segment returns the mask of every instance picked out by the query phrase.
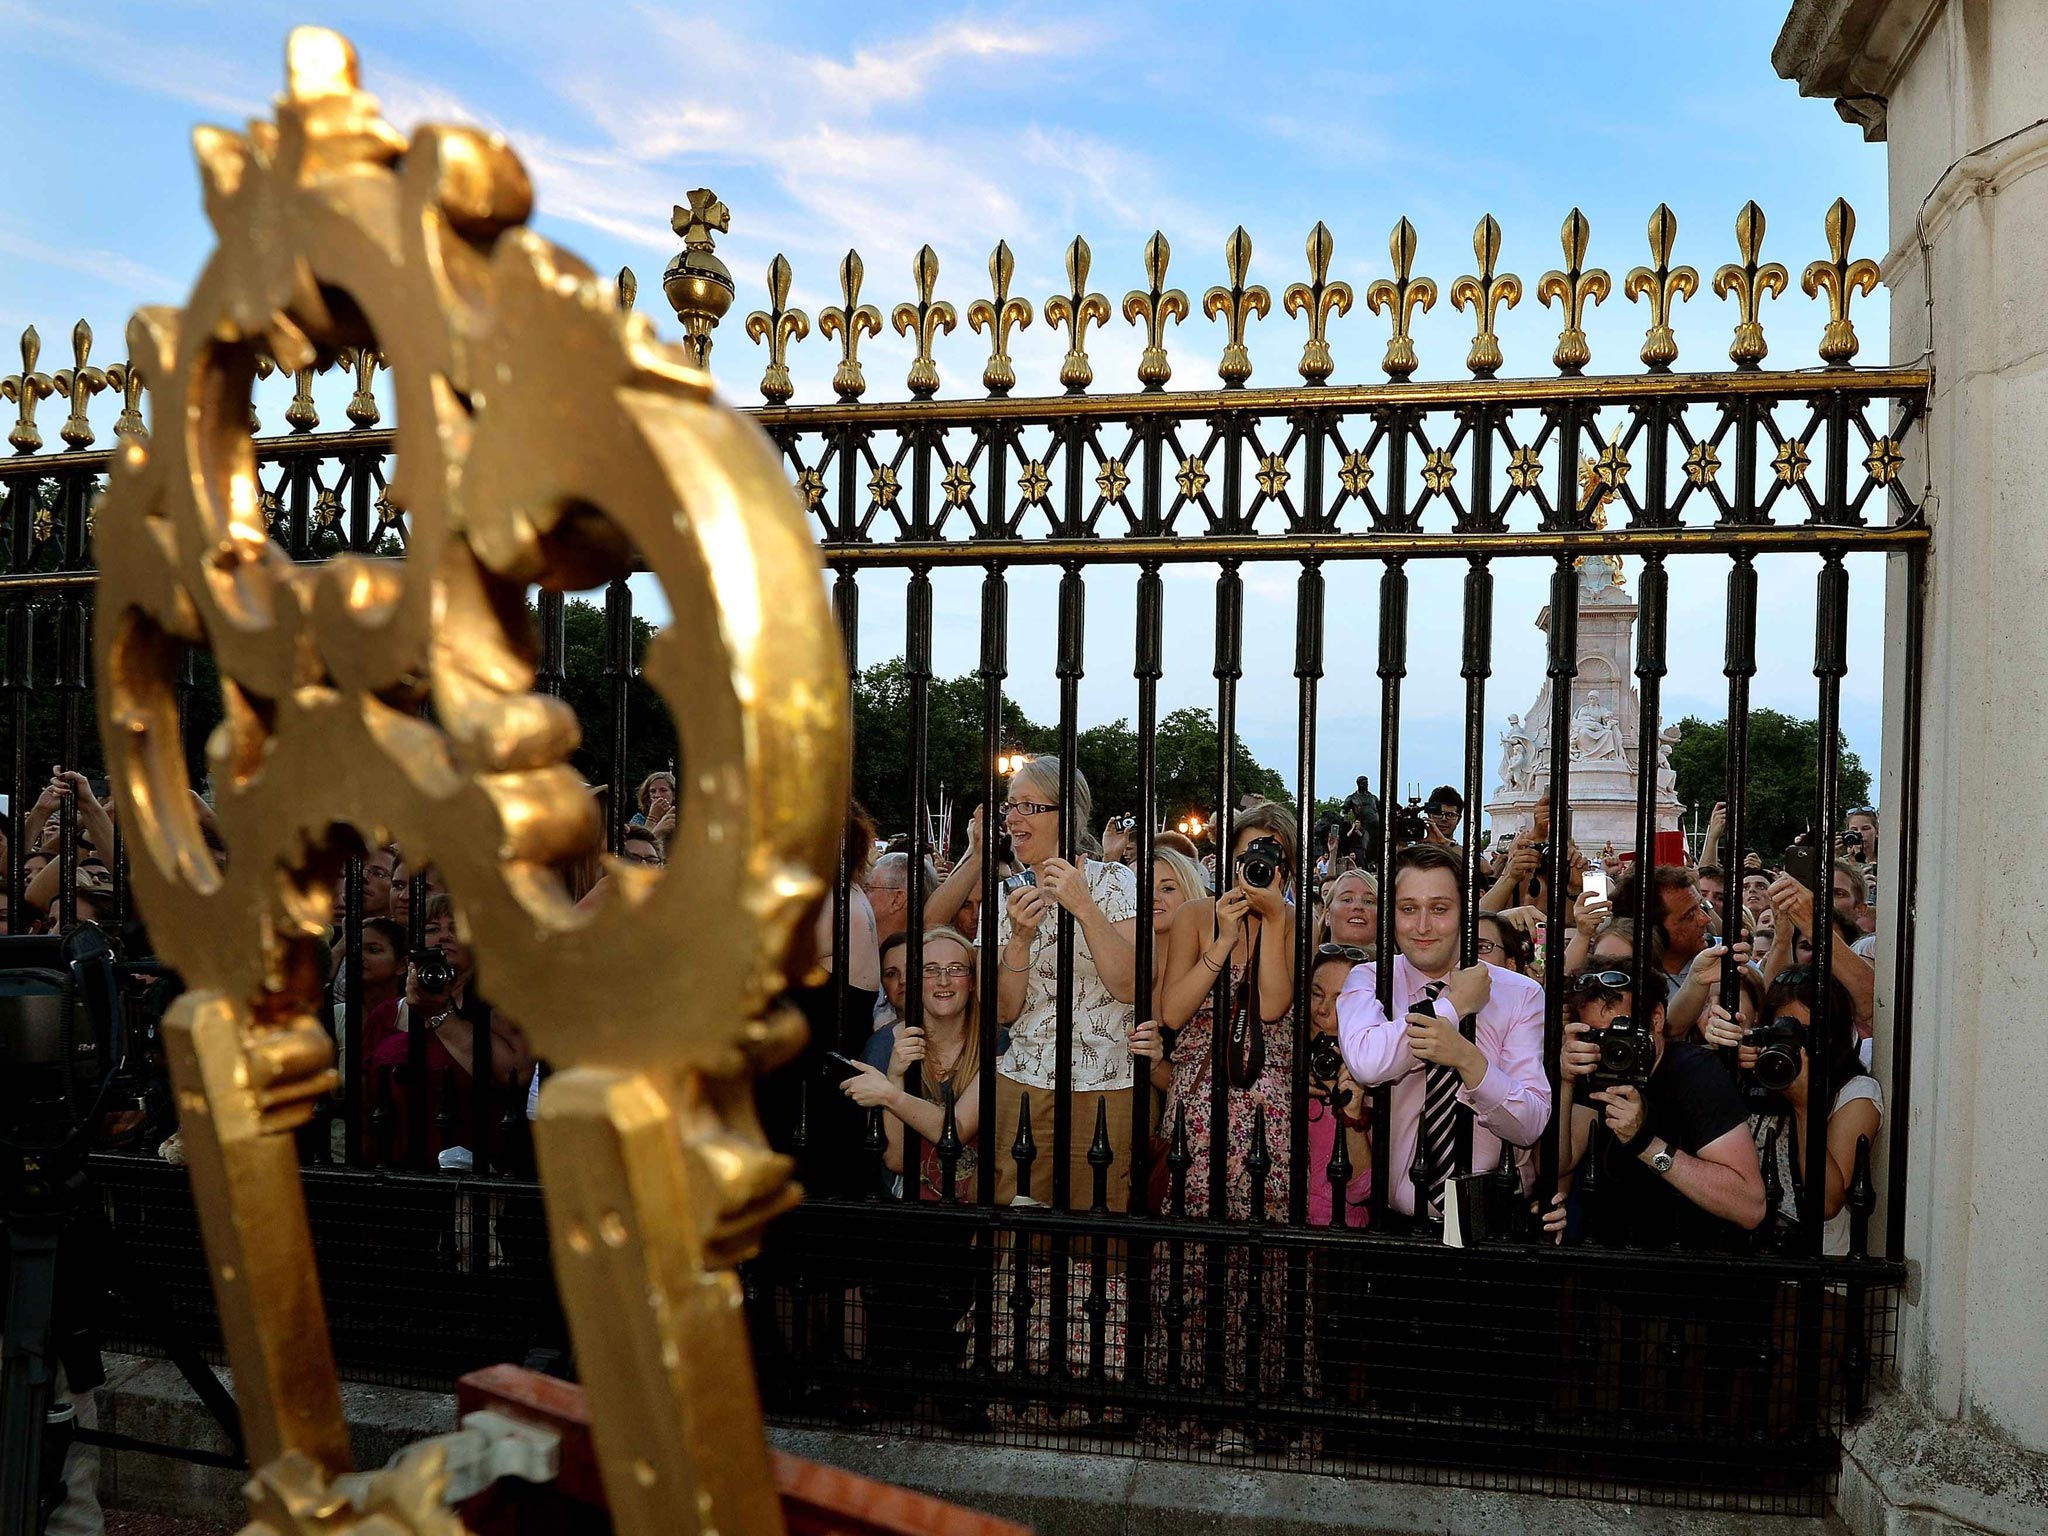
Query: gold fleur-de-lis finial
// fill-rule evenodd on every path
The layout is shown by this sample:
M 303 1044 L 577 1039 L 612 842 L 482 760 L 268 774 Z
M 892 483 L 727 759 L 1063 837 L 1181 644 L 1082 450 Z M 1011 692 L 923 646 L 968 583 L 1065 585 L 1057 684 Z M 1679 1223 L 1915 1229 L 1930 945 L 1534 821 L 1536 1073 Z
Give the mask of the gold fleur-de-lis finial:
M 1537 284 L 1537 297 L 1547 308 L 1555 300 L 1563 311 L 1564 323 L 1552 361 L 1563 375 L 1580 375 L 1591 358 L 1583 323 L 1586 302 L 1602 303 L 1611 291 L 1611 280 L 1606 270 L 1583 266 L 1590 242 L 1590 223 L 1576 206 L 1567 216 L 1560 231 L 1565 267 L 1546 272 Z
M 1042 310 L 1047 325 L 1056 329 L 1064 325 L 1070 331 L 1070 345 L 1063 358 L 1059 378 L 1069 394 L 1082 394 L 1093 380 L 1092 368 L 1085 349 L 1088 323 L 1107 324 L 1114 314 L 1104 295 L 1086 291 L 1092 255 L 1086 241 L 1077 235 L 1067 249 L 1065 263 L 1070 292 L 1047 297 Z
M 62 439 L 72 450 L 81 450 L 90 446 L 94 439 L 94 433 L 88 418 L 88 408 L 91 397 L 108 387 L 108 379 L 104 371 L 89 364 L 92 335 L 90 325 L 81 318 L 74 327 L 72 338 L 74 361 L 72 366 L 58 370 L 53 379 L 53 393 L 68 402 L 69 414 L 59 430 Z
M 1329 267 L 1334 254 L 1334 239 L 1324 222 L 1318 221 L 1307 238 L 1306 251 L 1310 269 L 1309 283 L 1294 282 L 1283 291 L 1283 308 L 1289 316 L 1307 315 L 1309 332 L 1297 370 L 1308 384 L 1319 385 L 1327 381 L 1334 367 L 1326 335 L 1329 318 L 1347 314 L 1353 302 L 1353 292 L 1348 282 L 1328 280 Z
M 860 335 L 879 336 L 884 328 L 881 313 L 874 305 L 860 303 L 859 297 L 864 275 L 864 266 L 856 250 L 849 250 L 838 267 L 843 303 L 820 311 L 818 324 L 821 336 L 840 338 L 842 357 L 833 377 L 833 386 L 839 399 L 846 402 L 857 401 L 865 389 L 865 379 L 858 357 Z
M 319 426 L 319 414 L 313 396 L 313 385 L 316 374 L 312 366 L 294 371 L 294 396 L 285 413 L 286 422 L 294 433 L 309 433 Z
M 1494 378 L 1504 361 L 1495 327 L 1498 311 L 1514 307 L 1522 299 L 1523 287 L 1518 275 L 1496 272 L 1502 243 L 1502 230 L 1497 220 L 1490 214 L 1483 216 L 1474 230 L 1473 245 L 1477 272 L 1456 278 L 1450 289 L 1451 303 L 1461 311 L 1469 307 L 1474 311 L 1475 332 L 1466 365 L 1475 378 Z
M 619 310 L 623 313 L 632 312 L 637 299 L 637 277 L 630 266 L 621 266 L 615 280 L 615 289 Z
M 1765 213 L 1754 200 L 1749 200 L 1737 214 L 1735 228 L 1742 264 L 1727 263 L 1718 268 L 1713 281 L 1715 295 L 1724 299 L 1734 293 L 1739 305 L 1739 318 L 1728 355 L 1740 370 L 1755 371 L 1769 352 L 1758 312 L 1763 297 L 1783 295 L 1789 284 L 1789 275 L 1784 265 L 1774 262 L 1759 264 L 1758 258 L 1766 227 Z
M 1415 278 L 1411 275 L 1418 244 L 1417 232 L 1405 216 L 1400 218 L 1390 232 L 1389 247 L 1394 269 L 1393 279 L 1378 279 L 1368 286 L 1365 303 L 1375 313 L 1388 312 L 1392 329 L 1381 367 L 1394 382 L 1406 382 L 1420 365 L 1411 336 L 1412 315 L 1417 311 L 1426 313 L 1438 299 L 1437 285 L 1428 277 Z
M 908 375 L 908 388 L 914 397 L 927 400 L 937 393 L 941 381 L 931 352 L 935 338 L 940 332 L 951 333 L 959 322 L 953 304 L 933 298 L 940 265 L 932 246 L 925 244 L 913 258 L 913 276 L 918 295 L 916 303 L 898 303 L 891 316 L 898 335 L 915 335 L 918 352 Z
M 264 353 L 258 353 L 254 361 L 254 372 L 256 380 L 266 380 L 278 370 L 275 359 Z M 263 428 L 252 389 L 248 417 L 248 432 L 253 437 L 261 434 Z M 349 354 L 345 351 L 340 355 L 345 366 Z
M 1213 286 L 1203 296 L 1204 315 L 1212 321 L 1222 315 L 1227 320 L 1227 341 L 1218 371 L 1227 388 L 1241 388 L 1253 373 L 1245 340 L 1246 325 L 1252 316 L 1265 317 L 1271 310 L 1270 292 L 1262 285 L 1245 285 L 1252 252 L 1252 239 L 1241 224 L 1232 231 L 1225 244 L 1226 269 L 1230 279 L 1229 287 Z
M 145 382 L 131 360 L 111 365 L 107 370 L 109 388 L 121 390 L 123 405 L 114 427 L 116 438 L 121 441 L 144 441 L 147 437 L 147 430 L 140 408 L 140 400 Z
M 1850 314 L 1851 297 L 1859 291 L 1866 295 L 1873 292 L 1881 276 L 1877 264 L 1869 258 L 1849 259 L 1856 221 L 1854 211 L 1846 200 L 1838 197 L 1828 210 L 1824 222 L 1831 258 L 1809 264 L 1802 275 L 1802 288 L 1809 298 L 1826 291 L 1830 313 L 1819 348 L 1820 356 L 1831 367 L 1847 366 L 1860 348 Z
M 1123 315 L 1129 323 L 1145 325 L 1147 341 L 1137 369 L 1138 380 L 1148 393 L 1162 390 L 1172 374 L 1164 342 L 1166 323 L 1185 321 L 1191 309 L 1183 290 L 1165 287 L 1171 248 L 1162 232 L 1156 231 L 1145 245 L 1144 264 L 1149 289 L 1129 291 L 1123 301 Z
M 343 367 L 352 369 L 355 376 L 355 390 L 344 410 L 354 428 L 366 429 L 377 424 L 381 413 L 373 392 L 376 373 L 385 363 L 384 355 L 374 348 L 344 348 L 338 355 L 338 360 Z
M 17 419 L 8 436 L 8 442 L 17 454 L 34 453 L 42 447 L 42 438 L 36 423 L 38 404 L 54 392 L 54 382 L 48 374 L 38 371 L 36 367 L 40 352 L 40 336 L 32 324 L 23 333 L 20 342 L 22 365 L 20 372 L 0 379 L 0 398 L 18 404 Z
M 1640 358 L 1652 373 L 1668 373 L 1679 352 L 1669 320 L 1674 303 L 1691 298 L 1699 289 L 1698 271 L 1689 265 L 1670 266 L 1670 258 L 1677 232 L 1677 219 L 1668 204 L 1660 203 L 1648 220 L 1648 238 L 1653 266 L 1637 266 L 1626 277 L 1623 293 L 1632 302 L 1648 297 L 1651 316 Z
M 790 342 L 803 340 L 810 332 L 810 319 L 804 311 L 788 307 L 793 271 L 783 254 L 777 253 L 767 268 L 766 277 L 770 308 L 751 312 L 745 322 L 746 334 L 756 342 L 768 345 L 768 361 L 759 386 L 761 395 L 772 404 L 786 403 L 795 393 L 785 356 Z
M 1011 296 L 1010 287 L 1015 275 L 1015 259 L 1006 242 L 999 241 L 989 257 L 988 268 L 992 286 L 992 299 L 976 299 L 967 310 L 967 323 L 976 332 L 988 331 L 991 350 L 984 369 L 983 384 L 991 396 L 1005 397 L 1017 382 L 1009 351 L 1010 328 L 1024 329 L 1029 327 L 1034 313 L 1028 300 Z

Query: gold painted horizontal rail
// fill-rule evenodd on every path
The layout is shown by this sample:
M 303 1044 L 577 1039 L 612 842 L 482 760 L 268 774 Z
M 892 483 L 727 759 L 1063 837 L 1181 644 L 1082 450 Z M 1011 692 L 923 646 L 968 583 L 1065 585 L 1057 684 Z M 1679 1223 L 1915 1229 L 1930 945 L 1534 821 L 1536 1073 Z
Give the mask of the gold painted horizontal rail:
M 1708 373 L 1499 380 L 1453 380 L 1417 383 L 1158 392 L 1133 392 L 1044 397 L 838 403 L 743 409 L 759 426 L 809 430 L 852 425 L 958 424 L 1147 415 L 1202 417 L 1224 412 L 1271 414 L 1309 410 L 1358 411 L 1397 406 L 1437 409 L 1483 404 L 1530 408 L 1569 401 L 1620 403 L 1675 398 L 1708 402 L 1734 397 L 1803 399 L 1832 394 L 1878 399 L 1926 391 L 1932 376 L 1923 368 L 1842 369 L 1794 371 L 1727 371 Z

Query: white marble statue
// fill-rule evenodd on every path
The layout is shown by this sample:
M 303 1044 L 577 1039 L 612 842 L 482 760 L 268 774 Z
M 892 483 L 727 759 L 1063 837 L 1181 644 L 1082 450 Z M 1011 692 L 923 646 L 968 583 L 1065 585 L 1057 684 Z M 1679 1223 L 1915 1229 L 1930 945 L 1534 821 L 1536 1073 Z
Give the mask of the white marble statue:
M 1574 761 L 1602 761 L 1625 760 L 1626 754 L 1621 728 L 1616 715 L 1600 706 L 1596 696 L 1589 693 L 1573 718 L 1570 744 Z
M 1671 756 L 1680 736 L 1679 726 L 1675 722 L 1665 726 L 1660 732 L 1656 752 L 1656 787 L 1658 797 L 1663 800 L 1676 800 L 1676 775 L 1671 763 Z
M 1531 787 L 1530 740 L 1522 727 L 1520 714 L 1511 714 L 1508 718 L 1508 730 L 1502 735 L 1503 753 L 1500 769 L 1502 792 L 1508 794 L 1524 793 Z

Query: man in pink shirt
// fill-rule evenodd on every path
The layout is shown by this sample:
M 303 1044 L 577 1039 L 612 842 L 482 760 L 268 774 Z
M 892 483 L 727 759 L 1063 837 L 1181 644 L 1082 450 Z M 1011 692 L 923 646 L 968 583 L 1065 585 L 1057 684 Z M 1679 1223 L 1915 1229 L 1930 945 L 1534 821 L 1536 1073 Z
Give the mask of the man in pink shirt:
M 1503 1141 L 1520 1149 L 1534 1145 L 1549 1121 L 1553 1096 L 1543 1067 L 1543 991 L 1533 979 L 1482 963 L 1457 969 L 1463 886 L 1461 863 L 1443 847 L 1422 843 L 1403 850 L 1395 862 L 1392 906 L 1396 948 L 1392 1017 L 1380 1005 L 1374 964 L 1354 967 L 1337 1001 L 1341 1052 L 1355 1080 L 1370 1087 L 1392 1082 L 1389 1208 L 1413 1221 L 1420 1184 L 1428 1221 L 1440 1223 L 1443 1188 L 1456 1171 L 1453 1149 L 1458 1116 L 1472 1117 L 1472 1171 L 1489 1172 L 1499 1165 Z M 1474 1037 L 1468 1041 L 1460 1031 L 1460 1018 L 1476 1014 Z

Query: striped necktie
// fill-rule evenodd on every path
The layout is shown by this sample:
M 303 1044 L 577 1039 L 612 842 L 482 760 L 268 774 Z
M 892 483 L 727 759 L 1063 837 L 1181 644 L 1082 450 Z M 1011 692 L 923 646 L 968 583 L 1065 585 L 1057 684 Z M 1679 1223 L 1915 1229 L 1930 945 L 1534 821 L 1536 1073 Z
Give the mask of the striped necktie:
M 1440 1218 L 1444 1185 L 1455 1170 L 1457 1092 L 1461 1079 L 1459 1072 L 1449 1065 L 1430 1063 L 1425 1068 L 1425 1098 L 1419 1131 L 1427 1174 L 1427 1185 L 1417 1192 L 1417 1215 L 1427 1214 Z M 1431 1012 L 1446 983 L 1432 983 L 1410 1007 L 1410 1011 Z

